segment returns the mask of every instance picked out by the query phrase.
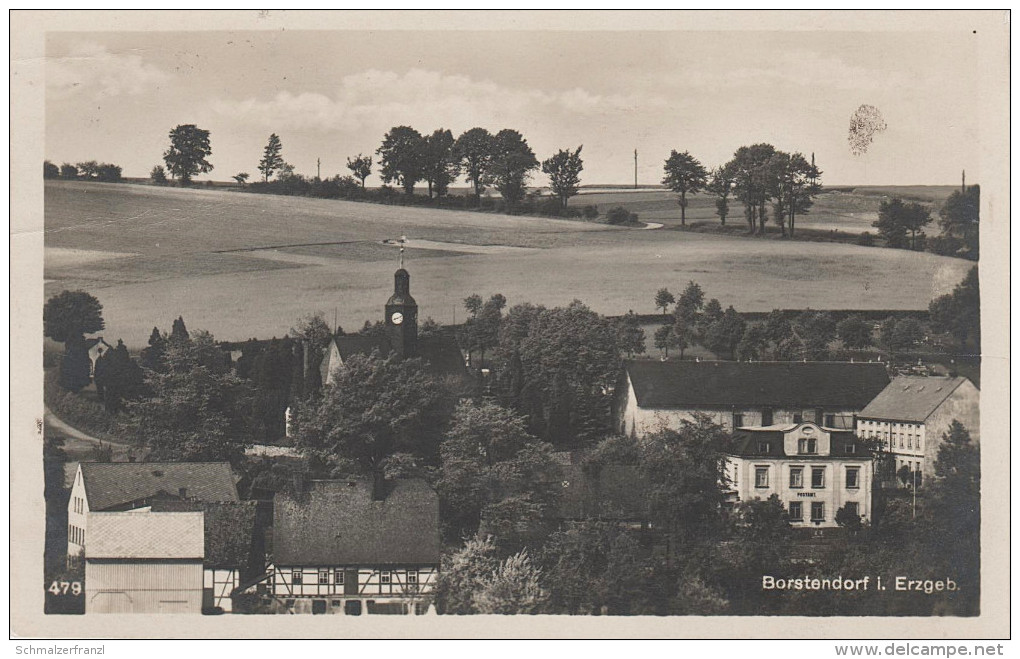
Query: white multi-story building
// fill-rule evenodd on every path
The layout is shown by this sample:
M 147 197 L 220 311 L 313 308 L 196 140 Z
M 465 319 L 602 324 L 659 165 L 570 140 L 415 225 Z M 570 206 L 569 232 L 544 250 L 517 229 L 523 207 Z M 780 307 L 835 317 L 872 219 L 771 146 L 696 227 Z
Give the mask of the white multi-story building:
M 858 437 L 851 431 L 829 428 L 811 423 L 801 423 L 740 428 L 734 431 L 734 446 L 727 458 L 727 477 L 737 501 L 746 501 L 758 498 L 764 500 L 775 494 L 787 509 L 791 525 L 798 527 L 835 527 L 837 510 L 844 507 L 867 522 L 871 517 L 872 455 L 864 449 Z
M 902 376 L 896 378 L 862 410 L 858 418 L 858 433 L 862 438 L 882 440 L 885 449 L 894 457 L 896 471 L 905 466 L 912 472 L 922 472 L 922 479 L 934 477 L 934 466 L 943 435 L 947 433 L 953 420 L 958 420 L 967 429 L 976 444 L 979 440 L 979 389 L 966 378 Z

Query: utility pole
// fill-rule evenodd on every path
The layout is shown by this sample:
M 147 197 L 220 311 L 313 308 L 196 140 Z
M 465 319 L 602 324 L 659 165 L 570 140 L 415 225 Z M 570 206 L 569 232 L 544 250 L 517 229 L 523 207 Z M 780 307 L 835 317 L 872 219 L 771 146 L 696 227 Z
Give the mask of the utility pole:
M 638 177 L 637 171 L 638 155 L 637 148 L 634 151 L 634 189 L 637 189 L 638 185 L 638 181 L 637 177 Z
M 317 179 L 321 180 L 321 159 L 317 157 Z
M 965 170 L 962 170 L 962 182 L 961 193 L 966 194 L 965 174 Z

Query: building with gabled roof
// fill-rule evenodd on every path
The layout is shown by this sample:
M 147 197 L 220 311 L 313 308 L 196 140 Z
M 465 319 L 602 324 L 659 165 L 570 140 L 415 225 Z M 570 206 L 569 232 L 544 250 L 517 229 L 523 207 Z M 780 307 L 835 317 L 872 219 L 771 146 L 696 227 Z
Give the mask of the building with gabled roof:
M 203 589 L 204 524 L 202 512 L 124 512 L 88 512 L 89 552 L 85 560 L 85 613 L 201 613 Z
M 75 475 L 68 504 L 68 561 L 73 562 L 86 550 L 88 513 L 147 509 L 155 501 L 169 499 L 209 502 L 239 502 L 235 477 L 228 462 L 81 462 Z
M 866 520 L 871 518 L 871 494 L 873 455 L 853 431 L 830 428 L 811 423 L 791 423 L 759 427 L 746 427 L 733 430 L 733 444 L 727 456 L 726 476 L 734 502 L 747 501 L 757 498 L 764 500 L 775 494 L 787 509 L 793 527 L 836 527 L 836 512 L 842 507 Z
M 666 428 L 678 429 L 681 420 L 691 420 L 695 413 L 705 414 L 728 430 L 746 426 L 767 426 L 808 421 L 831 428 L 850 430 L 854 429 L 855 415 L 886 387 L 890 379 L 884 364 L 864 362 L 742 362 L 716 361 L 661 361 L 644 359 L 625 361 L 621 381 L 617 387 L 614 418 L 618 432 L 638 437 Z
M 974 384 L 964 377 L 943 377 L 901 376 L 893 379 L 859 414 L 858 430 L 862 437 L 881 440 L 886 450 L 894 457 L 896 471 L 906 467 L 912 472 L 920 472 L 923 480 L 934 476 L 934 467 L 943 435 L 947 433 L 953 420 L 958 420 L 967 429 L 976 444 L 980 440 L 980 392 Z
M 296 494 L 278 494 L 274 503 L 272 590 L 276 598 L 294 612 L 360 614 L 421 611 L 422 598 L 433 589 L 440 561 L 439 510 L 438 496 L 429 484 L 420 479 L 399 479 L 390 481 L 361 477 L 310 481 L 305 490 Z

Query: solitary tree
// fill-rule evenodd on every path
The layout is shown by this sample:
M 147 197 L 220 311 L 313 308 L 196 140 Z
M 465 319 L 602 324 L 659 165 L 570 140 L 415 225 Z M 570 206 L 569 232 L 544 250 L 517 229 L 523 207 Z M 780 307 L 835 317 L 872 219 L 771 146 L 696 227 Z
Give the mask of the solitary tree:
M 665 162 L 665 175 L 662 182 L 679 195 L 679 204 L 681 208 L 681 223 L 685 226 L 685 213 L 688 202 L 687 193 L 694 194 L 703 189 L 708 181 L 708 173 L 702 164 L 688 152 L 679 153 L 674 149 L 670 156 Z
M 213 165 L 206 160 L 211 154 L 209 131 L 199 128 L 193 124 L 176 125 L 170 132 L 171 145 L 164 154 L 163 158 L 172 176 L 180 179 L 183 184 L 189 184 L 193 176 L 212 171 Z
M 249 177 L 249 174 L 245 172 L 241 172 L 233 176 L 233 179 L 237 182 L 239 186 L 244 187 Z
M 390 129 L 376 153 L 380 156 L 381 176 L 385 183 L 396 181 L 408 195 L 413 194 L 415 184 L 424 177 L 425 145 L 424 139 L 418 131 L 408 126 L 397 126 Z
M 577 194 L 580 183 L 580 172 L 584 169 L 580 154 L 583 144 L 573 152 L 569 150 L 560 150 L 553 156 L 542 163 L 542 171 L 549 176 L 551 188 L 554 194 L 560 198 L 562 207 L 566 208 L 570 197 Z
M 259 165 L 259 170 L 263 173 L 265 182 L 268 182 L 269 177 L 275 172 L 283 167 L 284 163 L 282 156 L 282 143 L 278 135 L 274 133 L 269 136 L 267 145 L 264 149 L 264 153 Z
M 347 167 L 360 182 L 363 189 L 365 188 L 365 181 L 371 173 L 373 162 L 371 155 L 364 155 L 360 153 L 356 157 L 347 159 Z
M 455 144 L 455 152 L 463 167 L 467 180 L 472 182 L 476 200 L 476 204 L 480 202 L 481 193 L 490 182 L 490 170 L 494 146 L 494 137 L 484 128 L 476 127 L 465 132 L 458 137 Z
M 939 211 L 940 217 L 940 223 L 945 234 L 951 236 L 962 239 L 973 257 L 977 256 L 978 247 L 980 195 L 980 187 L 974 184 L 961 191 L 954 191 L 945 202 Z
M 538 167 L 539 163 L 524 137 L 517 131 L 510 129 L 503 129 L 495 136 L 491 169 L 491 173 L 494 184 L 506 203 L 508 212 L 512 212 L 520 200 L 524 197 L 531 171 Z

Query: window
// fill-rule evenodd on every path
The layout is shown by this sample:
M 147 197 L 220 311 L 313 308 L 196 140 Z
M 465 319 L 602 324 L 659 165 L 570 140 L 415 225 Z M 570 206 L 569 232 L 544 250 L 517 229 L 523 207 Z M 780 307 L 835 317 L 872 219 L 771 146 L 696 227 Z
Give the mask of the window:
M 390 571 L 384 571 L 380 573 L 380 584 L 391 584 L 391 575 Z
M 328 569 L 318 569 L 318 585 L 329 585 L 329 573 Z
M 824 417 L 824 426 L 831 428 L 835 427 L 835 414 L 826 414 Z
M 762 426 L 769 426 L 773 424 L 773 410 L 770 408 L 764 408 L 762 411 Z
M 739 413 L 734 413 L 732 416 L 732 424 L 733 428 L 743 427 L 744 423 L 743 414 Z
M 758 453 L 766 455 L 770 453 L 771 449 L 771 445 L 770 442 L 764 441 L 758 441 Z
M 856 454 L 856 444 L 851 442 L 845 444 L 844 449 L 847 454 Z
M 303 585 L 303 574 L 301 568 L 296 568 L 291 570 L 291 581 L 293 585 Z
M 340 585 L 344 585 L 345 582 L 344 577 L 344 570 L 341 568 L 335 568 L 334 573 L 334 584 L 339 586 Z
M 769 485 L 769 467 L 756 467 L 755 472 L 755 487 L 762 488 L 767 488 Z
M 793 415 L 793 423 L 798 424 L 802 423 L 803 419 L 803 415 L 798 413 Z
M 788 504 L 788 515 L 791 521 L 802 521 L 803 517 L 802 502 L 798 501 L 793 501 Z
M 846 489 L 857 489 L 860 487 L 859 480 L 859 467 L 846 467 Z
M 816 522 L 820 522 L 825 521 L 824 502 L 811 502 L 811 521 Z
M 907 448 L 909 449 L 913 449 L 913 434 L 909 434 L 908 437 L 907 444 Z
M 789 478 L 789 487 L 794 488 L 803 488 L 803 468 L 799 467 L 791 467 Z
M 852 515 L 859 516 L 859 507 L 857 502 L 847 502 L 845 505 L 845 509 L 848 514 Z
M 817 440 L 813 438 L 800 438 L 798 442 L 798 452 L 801 454 L 817 454 Z
M 825 487 L 825 467 L 814 467 L 811 474 L 812 484 L 812 488 L 821 488 Z
M 408 570 L 407 573 L 406 581 L 408 585 L 418 585 L 418 570 Z

